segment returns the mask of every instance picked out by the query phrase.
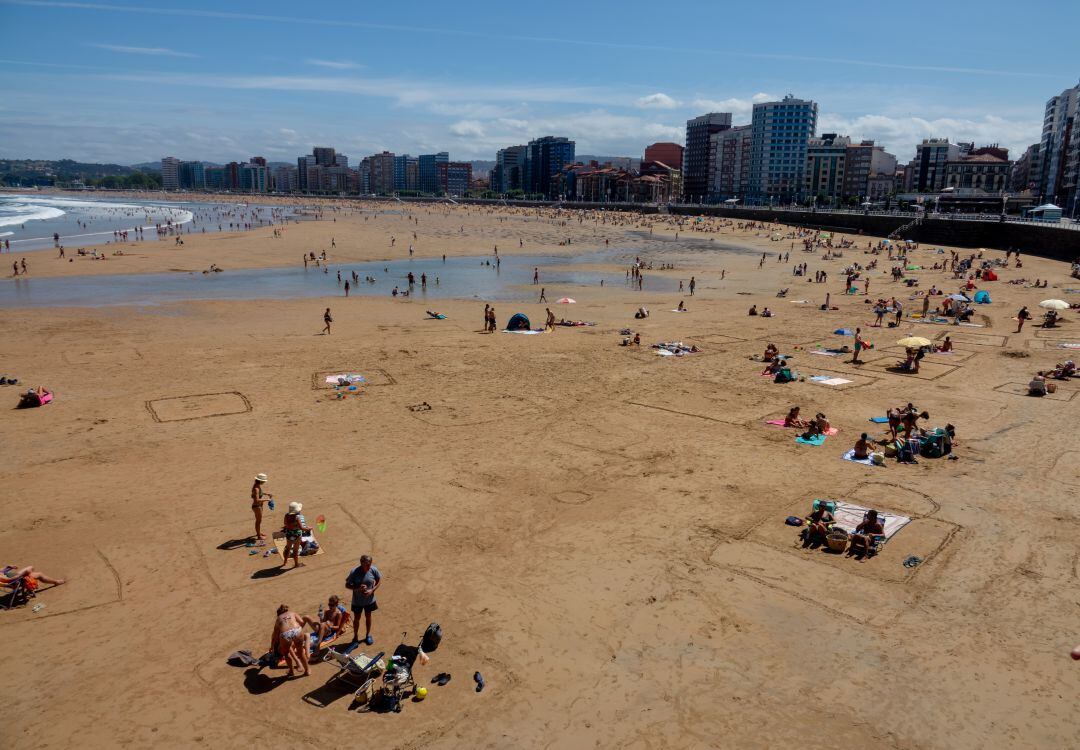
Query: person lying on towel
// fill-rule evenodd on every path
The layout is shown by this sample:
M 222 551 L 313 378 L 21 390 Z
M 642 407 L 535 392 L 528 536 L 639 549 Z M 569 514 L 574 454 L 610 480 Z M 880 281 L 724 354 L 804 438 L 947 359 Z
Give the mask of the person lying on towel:
M 40 386 L 35 389 L 31 389 L 21 396 L 20 401 L 17 408 L 28 408 L 39 407 L 51 402 L 53 398 L 52 392 Z
M 440 319 L 438 320 L 446 319 L 445 315 L 440 313 L 428 310 L 427 313 L 430 318 L 435 319 Z

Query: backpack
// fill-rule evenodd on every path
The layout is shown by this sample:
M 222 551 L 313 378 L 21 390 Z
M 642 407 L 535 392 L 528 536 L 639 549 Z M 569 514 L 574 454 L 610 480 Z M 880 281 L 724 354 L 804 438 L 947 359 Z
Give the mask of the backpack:
M 431 623 L 425 631 L 421 643 L 421 650 L 427 653 L 431 653 L 437 650 L 442 640 L 442 631 L 441 626 L 437 623 Z

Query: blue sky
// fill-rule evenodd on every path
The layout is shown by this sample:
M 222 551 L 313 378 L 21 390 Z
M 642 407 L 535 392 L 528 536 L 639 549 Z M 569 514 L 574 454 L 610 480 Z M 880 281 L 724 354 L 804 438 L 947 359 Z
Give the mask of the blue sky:
M 819 102 L 819 130 L 877 139 L 906 162 L 919 139 L 932 136 L 1006 145 L 1017 155 L 1039 137 L 1045 100 L 1080 79 L 1080 3 L 1069 0 L 1014 2 L 838 2 L 604 1 L 339 3 L 162 1 L 68 2 L 0 0 L 0 158 L 57 158 L 134 163 L 167 155 L 216 161 L 243 160 L 255 154 L 289 162 L 315 145 L 333 145 L 354 159 L 382 149 L 415 154 L 448 149 L 454 159 L 493 158 L 496 149 L 548 133 L 576 139 L 579 153 L 637 156 L 650 141 L 682 140 L 686 118 L 709 111 L 732 111 L 736 123 L 748 122 L 752 102 L 792 94 Z

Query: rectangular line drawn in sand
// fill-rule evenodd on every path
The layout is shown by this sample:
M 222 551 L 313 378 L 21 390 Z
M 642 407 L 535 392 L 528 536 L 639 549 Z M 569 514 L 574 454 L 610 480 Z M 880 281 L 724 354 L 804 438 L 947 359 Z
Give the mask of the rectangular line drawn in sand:
M 247 398 L 239 391 L 205 394 L 197 394 L 165 398 L 146 401 L 145 405 L 155 422 L 175 422 L 245 413 L 253 410 Z
M 1054 393 L 1048 393 L 1043 397 L 1029 396 L 1029 392 L 1028 385 L 1023 383 L 1006 383 L 994 388 L 993 390 L 999 392 L 1036 399 L 1041 398 L 1050 400 L 1067 402 L 1072 400 L 1078 391 L 1074 390 L 1064 391 L 1059 387 Z
M 359 374 L 365 377 L 365 387 L 387 386 L 396 384 L 396 380 L 386 371 L 380 368 L 341 368 L 338 369 L 319 371 L 312 374 L 312 390 L 333 389 L 333 385 L 326 382 L 326 377 L 345 374 Z

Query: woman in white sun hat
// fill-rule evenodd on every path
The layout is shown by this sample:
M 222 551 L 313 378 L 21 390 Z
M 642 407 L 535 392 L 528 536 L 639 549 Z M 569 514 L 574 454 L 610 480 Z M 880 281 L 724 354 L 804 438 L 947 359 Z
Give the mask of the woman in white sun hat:
M 267 501 L 271 502 L 271 509 L 273 508 L 272 501 L 273 495 L 265 492 L 264 488 L 268 481 L 268 476 L 264 473 L 260 473 L 255 476 L 253 485 L 251 491 L 251 506 L 255 520 L 255 536 L 256 540 L 265 540 L 266 536 L 262 533 L 261 528 L 263 510 L 263 506 Z
M 281 567 L 286 566 L 290 555 L 293 559 L 294 568 L 303 566 L 298 559 L 304 533 L 310 531 L 302 514 L 302 502 L 291 502 L 288 507 L 288 511 L 284 517 L 283 531 L 286 541 Z

